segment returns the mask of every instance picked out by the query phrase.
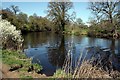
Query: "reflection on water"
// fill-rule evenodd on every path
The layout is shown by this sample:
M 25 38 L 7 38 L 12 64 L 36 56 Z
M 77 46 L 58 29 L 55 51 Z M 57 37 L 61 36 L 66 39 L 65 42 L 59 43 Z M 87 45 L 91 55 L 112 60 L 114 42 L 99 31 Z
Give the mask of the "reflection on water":
M 80 54 L 84 51 L 86 47 L 90 47 L 95 46 L 102 48 L 110 48 L 112 52 L 112 58 L 115 65 L 116 66 L 119 68 L 118 62 L 120 65 L 120 40 L 113 40 L 98 38 L 94 38 L 82 36 L 76 36 L 64 35 L 59 35 L 51 33 L 39 32 L 35 32 L 37 33 L 29 33 L 25 35 L 23 35 L 25 41 L 24 42 L 24 50 L 25 52 L 28 57 L 32 57 L 33 61 L 33 62 L 41 64 L 43 67 L 42 73 L 46 74 L 48 76 L 53 75 L 56 69 L 61 68 L 64 62 L 65 58 L 65 57 L 67 53 L 70 48 L 69 46 L 72 39 L 73 41 L 73 52 L 74 54 L 73 57 L 75 63 L 78 59 Z M 88 58 L 90 54 L 87 54 Z

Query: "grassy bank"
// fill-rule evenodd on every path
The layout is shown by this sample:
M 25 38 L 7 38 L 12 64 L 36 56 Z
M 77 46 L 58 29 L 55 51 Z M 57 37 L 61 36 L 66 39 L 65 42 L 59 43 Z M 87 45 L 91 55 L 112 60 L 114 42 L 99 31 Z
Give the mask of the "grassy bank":
M 9 69 L 9 71 L 13 72 L 11 71 L 20 72 L 18 73 L 19 75 L 18 79 L 19 78 L 24 78 L 29 77 L 27 78 L 31 77 L 30 78 L 34 75 L 36 74 L 37 76 L 38 72 L 40 72 L 42 70 L 42 66 L 39 65 L 35 63 L 31 63 L 31 59 L 27 58 L 25 54 L 20 52 L 21 51 L 16 51 L 6 50 L 2 50 L 2 64 L 4 64 L 8 65 Z M 28 73 L 33 73 L 31 75 Z M 39 74 L 38 76 L 40 76 Z
M 82 28 L 80 29 L 68 30 L 64 31 L 65 34 L 72 35 L 72 34 L 75 35 L 79 36 L 80 35 L 87 35 L 88 31 L 88 29 L 86 28 Z
M 67 28 L 64 32 L 63 30 L 63 33 L 69 35 L 74 35 L 78 36 L 83 35 L 91 37 L 95 37 L 104 38 L 112 38 L 110 39 L 115 38 L 120 38 L 120 29 L 118 29 L 116 30 L 117 34 L 116 35 L 114 34 L 113 33 L 112 29 L 108 29 L 104 28 L 106 29 L 102 28 L 94 27 L 90 27 L 88 28 L 76 28 L 72 30 L 73 29 L 68 30 Z
M 2 55 L 3 69 L 3 70 L 7 69 L 3 66 L 5 65 L 3 64 L 8 65 L 8 70 L 9 72 L 0 71 L 4 73 L 6 72 L 7 73 L 11 73 L 8 75 L 12 76 L 10 75 L 15 75 L 15 74 L 19 75 L 17 77 L 13 76 L 13 78 L 24 78 L 22 79 L 26 78 L 24 79 L 29 78 L 29 79 L 36 78 L 44 78 L 48 79 L 50 78 L 52 80 L 52 79 L 61 78 L 116 78 L 120 79 L 120 73 L 116 71 L 113 71 L 109 74 L 106 72 L 95 66 L 94 67 L 88 62 L 83 62 L 79 68 L 78 73 L 77 71 L 76 76 L 73 77 L 73 75 L 69 73 L 70 74 L 64 73 L 66 72 L 60 69 L 56 70 L 56 71 L 53 76 L 48 77 L 44 75 L 38 74 L 37 72 L 41 70 L 42 70 L 42 66 L 40 66 L 37 64 L 33 64 L 31 63 L 31 59 L 29 59 L 25 56 L 26 55 L 18 51 L 3 50 L 2 53 L 2 54 L 0 53 Z M 32 71 L 28 72 L 28 71 L 31 66 L 35 67 L 34 68 Z M 19 67 L 20 68 L 16 69 L 12 71 L 10 71 L 11 68 L 15 68 L 14 67 Z M 22 67 L 20 67 L 18 66 L 21 66 L 22 64 Z

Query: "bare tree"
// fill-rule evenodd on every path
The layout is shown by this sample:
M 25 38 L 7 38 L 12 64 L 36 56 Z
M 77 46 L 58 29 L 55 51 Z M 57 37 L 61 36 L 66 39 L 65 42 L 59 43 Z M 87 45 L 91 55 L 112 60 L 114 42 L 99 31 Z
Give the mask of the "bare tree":
M 11 5 L 11 7 L 10 7 L 16 16 L 17 12 L 19 12 L 20 11 L 18 7 L 19 6 Z
M 104 18 L 108 20 L 110 24 L 111 26 L 112 24 L 113 29 L 113 33 L 116 33 L 116 27 L 114 23 L 114 16 L 117 15 L 118 11 L 117 12 L 118 8 L 117 10 L 118 4 L 120 1 L 118 0 L 112 0 L 114 1 L 110 0 L 105 1 L 107 2 L 91 2 L 89 8 L 93 13 L 94 14 L 95 14 L 98 20 L 102 18 Z
M 66 30 L 64 28 L 66 23 L 70 20 L 70 14 L 69 16 L 68 11 L 73 7 L 73 3 L 68 0 L 67 2 L 49 2 L 48 7 L 48 11 L 47 9 L 48 15 L 47 16 L 55 23 L 58 25 L 60 30 L 62 31 Z

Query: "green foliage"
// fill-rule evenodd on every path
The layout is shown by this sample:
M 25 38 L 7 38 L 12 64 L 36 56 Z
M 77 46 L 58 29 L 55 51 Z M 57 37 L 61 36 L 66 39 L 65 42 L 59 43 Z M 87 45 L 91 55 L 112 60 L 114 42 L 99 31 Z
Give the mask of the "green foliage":
M 28 23 L 28 19 L 27 14 L 20 12 L 20 13 L 16 15 L 17 19 L 16 21 L 17 23 L 16 22 L 17 29 L 23 30 L 26 29 Z
M 77 25 L 83 26 L 81 25 L 85 25 L 84 24 L 81 18 L 77 18 L 77 19 L 76 21 Z
M 61 3 L 57 2 L 59 3 L 49 3 L 48 8 L 49 8 L 48 11 L 49 13 L 47 17 L 36 16 L 38 15 L 36 14 L 34 14 L 28 17 L 27 14 L 23 13 L 24 12 L 20 12 L 17 14 L 13 14 L 15 13 L 14 11 L 9 9 L 9 8 L 2 10 L 3 14 L 2 12 L 2 18 L 7 20 L 10 21 L 11 24 L 15 25 L 17 29 L 21 30 L 22 32 L 35 31 L 52 31 L 54 32 L 59 31 L 64 29 L 64 31 L 72 31 L 72 28 L 69 27 L 73 24 L 74 24 L 75 28 L 74 29 L 75 34 L 79 35 L 79 34 L 86 34 L 82 32 L 82 33 L 81 32 L 82 29 L 77 30 L 79 29 L 77 28 L 82 28 L 86 27 L 82 21 L 81 17 L 80 19 L 79 17 L 76 22 L 77 23 L 72 23 L 74 18 L 76 17 L 72 18 L 74 15 L 75 17 L 75 13 L 71 15 L 67 13 L 69 12 L 68 11 L 72 8 L 73 4 L 71 2 Z M 61 9 L 61 13 L 59 14 L 59 19 L 58 17 L 57 19 L 58 16 L 56 16 L 53 14 L 51 13 L 54 12 L 50 6 L 52 6 L 58 8 L 58 7 Z M 65 11 L 66 9 L 65 13 L 63 8 L 64 7 L 65 7 Z M 64 13 L 64 15 L 61 15 L 60 14 L 62 14 L 63 11 Z M 55 13 L 57 14 L 57 10 Z M 60 12 L 60 11 L 58 11 L 58 13 Z M 14 5 L 13 8 L 15 7 Z M 61 7 L 62 5 L 63 7 Z M 65 25 L 65 29 L 64 27 Z M 54 18 L 55 17 L 55 20 Z
M 51 21 L 50 21 L 45 17 L 40 17 L 35 14 L 34 15 L 29 17 L 29 22 L 28 23 L 30 32 L 31 31 L 49 31 L 53 30 L 53 25 Z
M 49 31 L 54 30 L 54 23 L 53 25 L 52 21 L 49 20 L 45 17 L 38 16 L 35 14 L 32 15 L 28 17 L 28 15 L 22 12 L 21 12 L 17 14 L 13 14 L 16 12 L 13 11 L 12 13 L 12 9 L 11 11 L 8 7 L 7 9 L 2 10 L 2 19 L 6 19 L 8 21 L 13 25 L 17 27 L 16 28 L 22 31 L 27 31 L 25 32 L 30 31 Z
M 21 79 L 19 80 L 34 80 L 32 76 L 20 75 L 20 77 Z
M 85 25 L 78 25 L 76 24 L 72 26 L 68 25 L 65 26 L 65 33 L 68 34 L 81 35 L 86 35 L 88 32 L 88 27 Z
M 34 14 L 30 16 L 22 12 L 19 12 L 19 10 L 18 6 L 12 6 L 11 8 L 7 8 L 3 10 L 2 11 L 2 19 L 6 19 L 8 21 L 13 25 L 15 25 L 17 29 L 21 30 L 23 32 L 40 31 L 38 32 L 45 31 L 50 31 L 57 32 L 61 30 L 65 31 L 63 33 L 69 34 L 80 35 L 84 35 L 88 34 L 89 36 L 91 35 L 95 37 L 98 36 L 104 36 L 104 37 L 108 36 L 112 36 L 114 34 L 110 32 L 113 30 L 114 27 L 114 32 L 115 34 L 115 29 L 117 30 L 118 34 L 120 34 L 119 20 L 119 13 L 115 12 L 117 13 L 113 14 L 111 12 L 112 18 L 110 18 L 110 13 L 109 16 L 106 16 L 108 13 L 104 14 L 105 16 L 104 16 L 105 18 L 101 17 L 100 16 L 102 12 L 104 12 L 105 5 L 108 5 L 105 3 L 103 4 L 99 3 L 95 4 L 91 4 L 90 7 L 92 9 L 89 9 L 95 13 L 95 17 L 93 18 L 91 17 L 88 23 L 90 24 L 90 28 L 88 28 L 88 26 L 84 24 L 81 18 L 79 18 L 75 19 L 75 13 L 71 15 L 67 12 L 72 8 L 73 4 L 72 3 L 68 1 L 69 2 L 58 3 L 60 2 L 50 2 L 48 5 L 48 13 L 47 17 L 43 17 L 36 15 L 38 14 Z M 97 15 L 97 11 L 99 12 L 99 10 L 93 10 L 95 9 L 93 8 L 98 7 L 98 9 L 103 10 L 98 14 Z M 117 3 L 117 2 L 113 3 L 110 4 L 113 5 L 115 4 L 115 6 L 109 6 L 110 8 L 115 7 L 116 7 Z M 106 17 L 107 17 L 109 18 L 107 20 Z M 66 10 L 66 11 L 63 10 L 67 9 Z M 98 6 L 99 4 L 100 6 Z M 103 6 L 101 6 L 102 4 Z M 108 6 L 106 7 L 108 8 Z M 106 34 L 107 32 L 107 36 Z M 114 13 L 114 10 L 113 11 Z M 114 15 L 116 16 L 113 16 Z M 100 19 L 97 19 L 98 18 Z
M 17 53 L 16 51 L 2 50 L 2 56 L 3 62 L 10 65 L 17 64 L 22 64 L 27 62 L 25 61 L 24 63 L 24 60 L 19 60 L 22 59 L 26 59 L 25 55 L 20 53 Z M 30 60 L 27 60 L 28 63 Z
M 112 38 L 113 37 L 113 33 L 112 29 L 103 28 L 99 27 L 90 27 L 88 31 L 88 34 L 86 35 L 93 37 L 99 37 L 108 38 Z
M 41 71 L 42 70 L 42 66 L 38 66 L 40 65 L 36 63 L 33 63 L 33 66 L 36 73 L 37 71 L 37 73 Z
M 65 73 L 63 70 L 59 69 L 54 73 L 53 78 L 72 78 L 72 74 L 69 73 Z

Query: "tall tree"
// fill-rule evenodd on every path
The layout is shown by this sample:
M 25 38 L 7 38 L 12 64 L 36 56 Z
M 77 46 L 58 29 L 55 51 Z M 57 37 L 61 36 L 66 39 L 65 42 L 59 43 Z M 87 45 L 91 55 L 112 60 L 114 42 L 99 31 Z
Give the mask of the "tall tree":
M 119 27 L 120 25 L 120 2 L 119 0 L 118 7 L 118 12 L 117 17 Z
M 12 5 L 10 6 L 12 7 L 10 7 L 16 16 L 17 12 L 19 12 L 20 11 L 18 6 Z
M 68 12 L 73 6 L 73 3 L 68 0 L 67 2 L 49 2 L 48 7 L 48 11 L 47 9 L 48 15 L 48 16 L 53 22 L 59 26 L 59 30 L 64 31 L 65 29 L 65 24 L 70 20 L 70 16 Z
M 17 14 L 17 20 L 18 22 L 16 26 L 19 27 L 17 28 L 22 30 L 27 27 L 26 26 L 28 23 L 28 18 L 27 14 L 26 14 L 22 12 L 18 13 L 20 14 Z
M 120 1 L 119 0 L 115 0 L 111 1 L 112 0 L 107 0 L 107 2 L 91 2 L 90 5 L 89 9 L 96 15 L 96 17 L 100 19 L 101 18 L 106 18 L 109 22 L 109 24 L 110 22 L 113 28 L 113 33 L 116 33 L 116 27 L 114 23 L 114 19 L 113 21 L 115 15 L 119 12 L 117 11 L 118 9 L 117 10 L 118 4 Z

